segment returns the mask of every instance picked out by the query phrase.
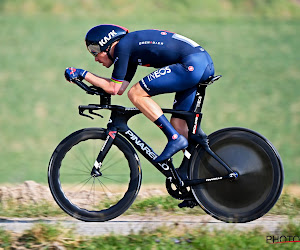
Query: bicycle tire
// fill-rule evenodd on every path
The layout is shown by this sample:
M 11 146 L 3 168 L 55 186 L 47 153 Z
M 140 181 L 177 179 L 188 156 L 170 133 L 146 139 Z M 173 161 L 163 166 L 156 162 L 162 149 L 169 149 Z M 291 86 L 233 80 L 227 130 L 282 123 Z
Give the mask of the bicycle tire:
M 104 143 L 107 136 L 105 129 L 95 128 L 88 128 L 74 132 L 63 140 L 56 148 L 50 160 L 48 170 L 48 181 L 51 192 L 55 200 L 62 210 L 71 216 L 77 219 L 90 222 L 101 222 L 113 219 L 126 211 L 134 201 L 139 191 L 141 183 L 141 170 L 138 157 L 132 147 L 122 136 L 118 134 L 115 139 L 111 148 L 106 156 L 100 169 L 102 176 L 96 177 L 92 177 L 90 173 L 98 154 Z
M 192 191 L 197 201 L 204 211 L 217 219 L 227 222 L 241 223 L 251 221 L 259 218 L 268 212 L 274 205 L 278 199 L 282 190 L 284 178 L 284 174 L 282 162 L 278 153 L 273 145 L 264 137 L 258 133 L 249 129 L 232 127 L 219 130 L 208 136 L 210 148 L 230 166 L 232 170 L 237 172 L 240 176 L 235 180 L 224 180 L 208 182 L 192 187 Z M 226 170 L 200 147 L 192 155 L 189 172 L 191 179 L 211 178 L 228 174 Z

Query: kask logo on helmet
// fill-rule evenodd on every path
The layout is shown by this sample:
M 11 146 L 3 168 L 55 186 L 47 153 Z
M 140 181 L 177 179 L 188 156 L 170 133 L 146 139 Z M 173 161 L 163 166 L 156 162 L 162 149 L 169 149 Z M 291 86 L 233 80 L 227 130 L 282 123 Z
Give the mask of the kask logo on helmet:
M 115 36 L 118 34 L 114 31 L 116 30 L 113 30 L 106 35 L 108 36 L 104 36 L 104 38 L 99 41 L 99 45 L 102 46 L 103 46 Z

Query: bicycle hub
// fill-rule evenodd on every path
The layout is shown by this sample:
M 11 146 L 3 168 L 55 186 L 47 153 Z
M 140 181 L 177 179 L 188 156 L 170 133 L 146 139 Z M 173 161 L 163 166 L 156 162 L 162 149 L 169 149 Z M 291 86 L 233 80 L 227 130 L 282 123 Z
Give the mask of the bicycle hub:
M 91 172 L 91 176 L 93 177 L 97 177 L 102 176 L 102 173 L 99 171 L 94 167 L 93 168 Z

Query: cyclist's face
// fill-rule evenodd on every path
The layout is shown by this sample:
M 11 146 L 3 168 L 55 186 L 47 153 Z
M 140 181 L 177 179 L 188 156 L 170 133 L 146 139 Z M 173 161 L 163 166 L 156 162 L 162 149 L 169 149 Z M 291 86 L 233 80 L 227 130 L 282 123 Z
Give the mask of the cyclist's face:
M 101 52 L 96 55 L 98 56 L 95 56 L 95 61 L 101 63 L 102 63 L 102 65 L 108 68 L 113 64 L 112 60 L 110 60 L 106 52 Z

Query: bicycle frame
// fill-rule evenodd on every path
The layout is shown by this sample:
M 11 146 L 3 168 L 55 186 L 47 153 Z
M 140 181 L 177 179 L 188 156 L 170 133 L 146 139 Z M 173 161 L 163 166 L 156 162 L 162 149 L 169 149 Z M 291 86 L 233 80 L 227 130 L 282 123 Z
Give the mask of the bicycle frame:
M 141 113 L 137 108 L 128 108 L 116 105 L 96 105 L 98 104 L 82 105 L 79 106 L 79 113 L 85 117 L 84 111 L 89 110 L 89 114 L 100 115 L 92 111 L 96 110 L 107 109 L 112 111 L 109 122 L 107 126 L 107 138 L 98 156 L 91 174 L 95 176 L 101 176 L 100 168 L 105 157 L 110 148 L 118 132 L 129 141 L 133 146 L 139 152 L 167 178 L 174 178 L 175 183 L 183 187 L 192 186 L 207 182 L 216 181 L 227 179 L 232 179 L 237 178 L 237 174 L 220 158 L 210 149 L 208 142 L 207 135 L 202 131 L 201 126 L 202 115 L 201 111 L 204 101 L 206 85 L 199 85 L 199 87 L 195 99 L 195 111 L 193 112 L 172 110 L 173 109 L 162 109 L 164 113 L 168 113 L 174 115 L 179 118 L 184 119 L 187 123 L 189 131 L 189 145 L 185 152 L 183 160 L 180 166 L 176 171 L 170 159 L 161 163 L 154 163 L 154 161 L 158 156 L 149 145 L 145 142 L 132 130 L 127 125 L 128 121 L 134 116 Z M 188 180 L 188 165 L 191 155 L 198 146 L 199 144 L 205 151 L 221 164 L 228 172 L 228 174 L 224 176 L 217 176 L 212 178 L 206 179 Z
M 166 177 L 165 183 L 166 189 L 170 196 L 178 200 L 184 200 L 177 206 L 192 208 L 198 204 L 209 214 L 217 219 L 227 222 L 246 222 L 254 220 L 264 215 L 274 206 L 280 195 L 283 186 L 284 174 L 282 163 L 279 154 L 275 148 L 265 137 L 254 131 L 245 128 L 231 127 L 218 130 L 208 136 L 202 131 L 201 126 L 202 115 L 201 111 L 207 86 L 221 76 L 211 76 L 207 81 L 199 85 L 194 102 L 195 109 L 190 112 L 167 109 L 163 109 L 163 113 L 168 113 L 187 122 L 189 144 L 179 168 L 175 169 L 171 159 L 158 163 L 154 163 L 157 155 L 148 144 L 143 141 L 127 124 L 132 117 L 141 113 L 137 108 L 128 108 L 111 104 L 110 94 L 104 92 L 101 88 L 87 85 L 77 79 L 75 83 L 89 94 L 100 96 L 100 103 L 83 106 L 79 106 L 79 114 L 92 118 L 86 111 L 93 115 L 101 116 L 97 110 L 107 109 L 111 111 L 111 116 L 106 128 L 86 128 L 75 131 L 61 141 L 55 149 L 50 160 L 48 170 L 48 180 L 51 193 L 59 206 L 68 214 L 77 219 L 92 222 L 101 222 L 113 219 L 125 212 L 135 200 L 140 188 L 142 176 L 137 150 Z M 211 150 L 210 147 L 228 163 L 230 167 Z M 95 148 L 101 146 L 98 150 L 98 155 L 95 159 Z M 94 167 L 90 165 L 90 159 L 95 160 Z M 210 182 L 224 180 L 228 181 L 206 184 Z M 231 166 L 237 173 L 233 172 Z

